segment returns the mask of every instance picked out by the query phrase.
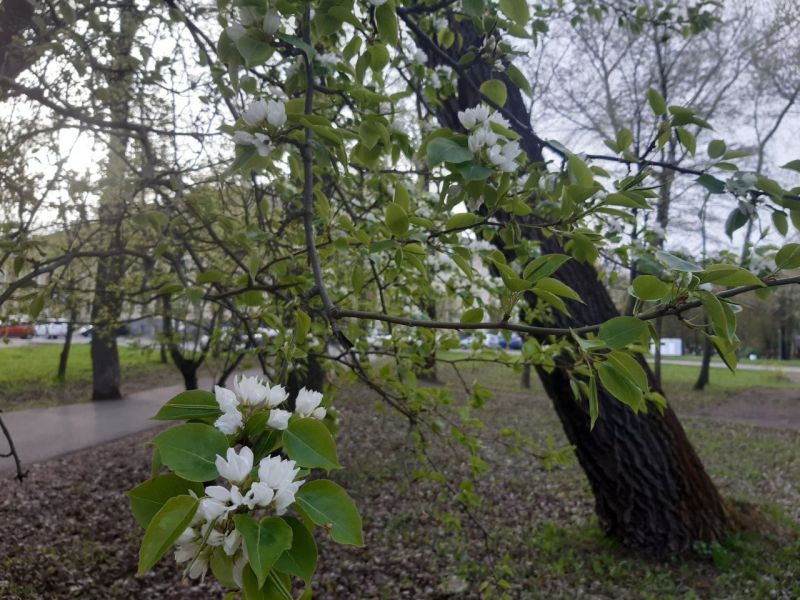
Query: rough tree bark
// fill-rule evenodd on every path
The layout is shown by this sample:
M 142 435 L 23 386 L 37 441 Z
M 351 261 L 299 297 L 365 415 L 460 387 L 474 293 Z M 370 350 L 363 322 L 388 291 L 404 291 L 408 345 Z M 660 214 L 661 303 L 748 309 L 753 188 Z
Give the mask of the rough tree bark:
M 599 396 L 600 418 L 592 431 L 587 406 L 572 397 L 567 373 L 559 368 L 550 373 L 536 369 L 594 492 L 596 512 L 605 531 L 628 547 L 659 555 L 687 550 L 697 541 L 711 542 L 721 539 L 734 528 L 735 520 L 732 510 L 722 498 L 709 477 L 672 409 L 668 407 L 661 416 L 653 408 L 648 415 L 637 415 L 601 388 Z M 525 127 L 513 127 L 522 136 L 521 144 L 533 163 L 543 163 L 542 145 L 529 127 L 530 119 L 519 88 L 503 75 L 476 61 L 459 73 L 456 96 L 445 102 L 437 115 L 442 125 L 461 131 L 456 112 L 482 102 L 477 90 L 481 83 L 492 78 L 503 78 L 509 93 L 505 108 Z M 558 271 L 557 277 L 577 291 L 586 304 L 571 303 L 572 318 L 556 314 L 556 327 L 573 327 L 601 322 L 620 315 L 593 265 L 571 260 Z M 464 42 L 447 51 L 456 62 L 470 47 L 481 48 L 482 40 L 469 21 L 450 19 L 450 26 Z M 425 51 L 430 65 L 443 64 L 439 48 L 414 25 L 413 16 L 404 13 L 403 18 L 415 34 L 417 45 Z M 523 232 L 540 243 L 543 253 L 565 253 L 559 239 L 540 236 L 535 228 L 522 228 Z

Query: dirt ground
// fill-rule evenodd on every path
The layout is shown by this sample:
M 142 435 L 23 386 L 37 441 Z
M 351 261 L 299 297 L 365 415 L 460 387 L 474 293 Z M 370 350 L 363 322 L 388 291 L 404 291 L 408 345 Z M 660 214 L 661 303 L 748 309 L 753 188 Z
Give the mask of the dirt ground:
M 687 413 L 692 416 L 709 418 L 720 421 L 776 428 L 800 430 L 800 383 L 796 388 L 753 388 L 735 393 L 720 402 L 702 409 Z
M 483 413 L 488 426 L 481 433 L 486 472 L 474 486 L 478 499 L 469 515 L 452 500 L 468 471 L 464 455 L 457 446 L 432 446 L 431 463 L 455 485 L 453 489 L 431 481 L 432 472 L 422 472 L 407 424 L 361 389 L 349 388 L 341 391 L 336 402 L 343 418 L 338 453 L 345 468 L 332 475 L 351 493 L 362 511 L 366 546 L 360 549 L 335 545 L 321 532 L 319 568 L 314 580 L 314 597 L 325 600 L 414 598 L 419 600 L 496 598 L 535 599 L 583 598 L 616 600 L 629 598 L 800 599 L 800 544 L 740 540 L 730 547 L 709 548 L 707 559 L 660 564 L 632 557 L 602 536 L 593 514 L 593 500 L 580 468 L 573 462 L 550 470 L 524 450 L 508 448 L 508 437 L 493 435 L 516 425 L 541 446 L 562 447 L 565 442 L 548 401 L 523 390 L 498 394 Z M 31 475 L 22 485 L 6 480 L 0 488 L 0 597 L 5 600 L 62 599 L 105 600 L 186 600 L 222 598 L 221 590 L 212 583 L 185 583 L 169 555 L 143 578 L 135 577 L 138 544 L 143 533 L 130 515 L 124 492 L 149 476 L 151 431 L 30 467 Z M 687 419 L 688 431 L 723 494 L 770 505 L 788 523 L 800 521 L 800 433 Z M 466 376 L 489 378 L 479 370 Z

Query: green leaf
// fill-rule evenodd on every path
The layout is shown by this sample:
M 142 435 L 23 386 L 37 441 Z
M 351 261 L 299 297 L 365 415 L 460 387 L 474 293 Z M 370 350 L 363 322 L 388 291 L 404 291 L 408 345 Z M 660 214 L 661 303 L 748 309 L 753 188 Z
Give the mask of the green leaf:
M 696 139 L 694 135 L 685 128 L 680 127 L 676 129 L 677 136 L 679 141 L 693 157 L 696 152 Z
M 292 546 L 281 555 L 275 564 L 274 568 L 279 571 L 302 578 L 308 586 L 315 570 L 317 561 L 318 551 L 313 537 L 306 526 L 298 519 L 291 517 L 282 517 L 292 530 Z
M 520 26 L 525 27 L 530 19 L 530 14 L 527 0 L 500 0 L 499 3 L 500 8 L 504 15 Z
M 543 278 L 548 277 L 554 273 L 566 262 L 571 259 L 569 256 L 561 254 L 548 254 L 537 257 L 526 265 L 523 271 L 523 278 L 531 282 L 535 282 Z
M 361 518 L 352 500 L 340 486 L 330 480 L 316 480 L 305 484 L 301 487 L 296 496 L 296 502 L 315 524 L 329 528 L 332 539 L 338 543 L 359 546 L 363 546 L 363 539 Z
M 737 207 L 732 210 L 726 220 L 725 227 L 725 232 L 728 237 L 732 239 L 732 234 L 737 230 L 746 225 L 749 220 L 749 216 Z
M 188 495 L 181 495 L 169 499 L 159 511 L 152 518 L 145 532 L 140 549 L 137 575 L 140 576 L 153 567 L 190 524 L 197 510 L 199 503 L 198 499 Z
M 589 402 L 590 420 L 590 430 L 594 428 L 596 422 L 599 416 L 599 403 L 596 377 L 592 376 L 589 380 L 589 394 L 588 398 Z
M 251 67 L 257 66 L 264 63 L 274 52 L 274 48 L 269 44 L 246 35 L 234 41 L 234 43 L 240 54 L 245 61 L 246 66 Z
M 217 547 L 213 549 L 209 562 L 209 565 L 214 576 L 220 584 L 227 588 L 231 588 L 235 589 L 239 587 L 235 581 L 233 573 L 233 557 L 228 556 L 224 551 L 222 547 Z
M 567 170 L 571 182 L 586 188 L 591 188 L 594 182 L 594 178 L 593 174 L 585 162 L 573 154 L 569 154 L 567 161 Z
M 656 252 L 656 258 L 673 270 L 688 272 L 698 272 L 704 269 L 700 266 L 694 264 L 667 252 L 660 250 Z
M 720 357 L 732 373 L 735 372 L 738 360 L 736 352 L 738 348 L 738 344 L 730 340 L 715 335 L 710 337 L 711 340 Z
M 783 246 L 776 254 L 775 259 L 776 267 L 779 269 L 794 269 L 800 267 L 800 244 L 796 243 L 790 243 Z
M 311 319 L 308 314 L 303 311 L 298 309 L 295 313 L 295 320 L 296 324 L 295 333 L 295 340 L 299 343 L 305 340 L 311 328 Z
M 507 99 L 507 90 L 505 85 L 502 81 L 495 79 L 489 80 L 482 83 L 480 87 L 480 92 L 498 106 L 503 107 Z
M 616 350 L 610 353 L 606 358 L 610 364 L 614 364 L 617 369 L 626 374 L 634 383 L 638 388 L 644 392 L 649 390 L 648 379 L 643 367 L 636 358 L 629 353 Z
M 458 173 L 466 182 L 479 181 L 483 181 L 492 175 L 493 171 L 490 169 L 474 161 L 470 161 L 454 165 L 450 168 Z
M 725 154 L 727 147 L 724 140 L 716 139 L 709 142 L 707 150 L 708 156 L 713 159 L 718 158 Z
M 146 528 L 152 519 L 170 498 L 181 495 L 185 495 L 192 491 L 198 496 L 202 496 L 204 492 L 204 486 L 200 483 L 188 481 L 172 473 L 155 476 L 135 487 L 126 493 L 131 506 L 131 510 L 136 520 L 142 527 Z
M 709 174 L 701 174 L 695 181 L 702 186 L 712 194 L 720 194 L 725 193 L 725 182 Z
M 733 332 L 729 325 L 726 311 L 723 308 L 722 303 L 716 295 L 710 292 L 703 290 L 697 292 L 706 314 L 711 322 L 712 328 L 715 334 L 723 338 L 728 339 Z
M 654 114 L 659 116 L 665 114 L 667 111 L 667 107 L 666 102 L 659 92 L 652 88 L 649 88 L 647 94 L 648 102 Z
M 667 298 L 671 292 L 671 286 L 663 282 L 653 275 L 639 275 L 633 281 L 631 287 L 631 294 L 638 299 L 652 301 L 661 300 Z
M 788 219 L 786 213 L 779 211 L 772 211 L 772 220 L 773 224 L 776 229 L 781 235 L 785 237 L 788 233 Z
M 446 230 L 451 230 L 468 228 L 484 221 L 484 218 L 473 213 L 467 212 L 462 213 L 457 213 L 451 216 L 447 221 L 444 228 Z
M 233 516 L 236 530 L 240 532 L 247 549 L 249 564 L 257 578 L 259 589 L 263 586 L 270 571 L 282 553 L 291 548 L 293 531 L 291 527 L 280 517 L 265 517 L 259 522 L 246 515 L 238 514 Z
M 581 298 L 574 289 L 560 281 L 549 277 L 545 277 L 536 282 L 535 287 L 538 289 L 547 291 L 558 296 L 579 302 L 582 302 Z
M 222 414 L 214 394 L 203 390 L 190 390 L 179 393 L 165 404 L 152 419 L 159 420 L 185 420 L 211 418 L 215 418 Z
M 215 428 L 205 424 L 189 423 L 169 429 L 159 434 L 153 441 L 160 454 L 162 462 L 180 476 L 190 481 L 201 482 L 212 480 L 218 477 L 215 461 L 217 455 L 225 456 L 229 446 L 228 439 L 224 434 Z
M 454 163 L 463 163 L 471 160 L 473 156 L 471 151 L 467 148 L 448 138 L 438 137 L 428 142 L 426 153 L 427 161 L 430 166 L 434 166 L 443 162 Z
M 482 321 L 484 314 L 484 309 L 480 307 L 476 307 L 465 311 L 461 317 L 460 322 L 464 324 L 479 323 Z
M 800 160 L 796 159 L 788 162 L 780 168 L 792 170 L 800 172 Z
M 383 41 L 393 46 L 398 43 L 398 30 L 397 19 L 395 13 L 394 3 L 390 1 L 378 6 L 375 10 L 375 18 L 378 31 L 380 36 Z
M 386 208 L 385 213 L 385 222 L 390 231 L 397 237 L 402 237 L 408 232 L 409 226 L 409 222 L 408 215 L 404 209 L 398 204 L 394 203 L 389 203 Z
M 310 468 L 322 468 L 328 470 L 341 468 L 338 462 L 336 447 L 335 443 L 328 429 L 321 421 L 311 418 L 295 419 L 290 422 L 289 427 L 283 432 L 283 439 L 284 449 L 288 456 L 300 466 Z
M 765 286 L 765 284 L 756 276 L 746 269 L 734 265 L 726 264 L 716 264 L 711 266 L 699 274 L 700 283 L 713 283 L 724 286 L 741 286 L 752 285 Z
M 599 338 L 603 340 L 609 348 L 616 349 L 623 348 L 632 343 L 644 339 L 649 333 L 649 329 L 646 323 L 638 318 L 627 316 L 619 316 L 611 319 L 602 324 L 598 333 Z
M 603 387 L 617 399 L 637 412 L 644 407 L 643 391 L 634 383 L 629 375 L 612 362 L 607 361 L 597 364 L 597 372 Z

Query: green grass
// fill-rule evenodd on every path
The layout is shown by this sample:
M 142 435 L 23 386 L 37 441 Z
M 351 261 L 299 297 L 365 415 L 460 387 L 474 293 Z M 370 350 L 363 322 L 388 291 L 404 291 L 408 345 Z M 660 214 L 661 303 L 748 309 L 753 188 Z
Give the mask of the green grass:
M 3 393 L 35 387 L 56 385 L 56 375 L 62 346 L 58 344 L 37 344 L 26 346 L 0 348 L 0 389 Z M 72 346 L 69 357 L 65 385 L 80 383 L 91 379 L 92 371 L 89 344 L 78 344 Z M 124 371 L 139 370 L 161 367 L 158 351 L 119 346 L 120 363 Z
M 734 374 L 727 369 L 711 369 L 709 390 L 721 389 L 728 390 L 734 389 L 738 390 L 756 387 L 785 388 L 795 385 L 789 377 L 779 371 L 765 371 L 737 370 Z M 664 364 L 662 368 L 662 379 L 666 387 L 680 385 L 694 385 L 699 373 L 699 367 Z
M 746 364 L 772 366 L 800 366 L 800 359 L 792 359 L 786 360 L 761 358 L 754 360 L 750 360 L 746 357 L 740 357 L 740 364 Z M 703 357 L 698 355 L 683 355 L 679 356 L 664 356 L 663 360 L 671 360 L 690 361 L 699 363 Z M 721 363 L 719 356 L 715 355 L 712 358 L 712 362 L 717 364 Z M 649 355 L 647 360 L 652 363 L 652 355 Z

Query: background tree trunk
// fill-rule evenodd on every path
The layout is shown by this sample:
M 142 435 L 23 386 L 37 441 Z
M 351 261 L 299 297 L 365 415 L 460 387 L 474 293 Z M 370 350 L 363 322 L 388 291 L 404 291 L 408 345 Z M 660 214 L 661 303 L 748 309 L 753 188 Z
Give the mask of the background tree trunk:
M 58 382 L 62 384 L 65 382 L 66 372 L 75 323 L 77 316 L 75 310 L 71 311 L 69 322 L 68 321 L 64 342 L 60 354 L 57 375 Z
M 697 379 L 693 387 L 696 390 L 703 390 L 710 381 L 710 364 L 713 353 L 713 345 L 709 337 L 704 337 L 704 341 L 702 358 L 700 371 Z
M 594 492 L 596 512 L 605 531 L 629 547 L 660 555 L 689 549 L 695 541 L 719 541 L 733 526 L 732 512 L 714 486 L 671 407 L 659 416 L 653 406 L 649 415 L 637 415 L 601 388 L 599 392 L 600 417 L 591 431 L 588 406 L 572 397 L 567 373 L 559 368 L 550 373 L 536 369 Z M 456 112 L 479 104 L 482 100 L 477 90 L 482 82 L 494 78 L 502 78 L 509 92 L 505 107 L 524 127 L 512 126 L 521 137 L 520 143 L 533 163 L 544 163 L 541 144 L 528 127 L 530 118 L 518 87 L 501 73 L 493 73 L 489 66 L 476 61 L 459 74 L 456 97 L 448 99 L 436 113 L 442 125 L 462 131 Z M 556 277 L 574 289 L 586 304 L 570 302 L 571 319 L 558 313 L 555 317 L 557 327 L 574 327 L 606 321 L 619 313 L 593 265 L 571 260 L 557 272 Z M 480 48 L 483 41 L 468 20 L 450 20 L 450 26 L 464 42 L 447 51 L 455 61 L 470 47 Z M 432 41 L 413 25 L 413 16 L 404 17 L 416 35 L 418 46 L 426 52 L 429 64 L 443 64 Z M 524 227 L 523 234 L 540 243 L 543 253 L 565 253 L 557 237 L 545 238 L 534 228 Z M 535 305 L 535 297 L 530 293 L 526 299 Z M 640 359 L 652 380 L 652 374 L 644 361 Z

